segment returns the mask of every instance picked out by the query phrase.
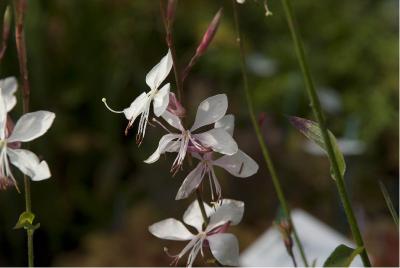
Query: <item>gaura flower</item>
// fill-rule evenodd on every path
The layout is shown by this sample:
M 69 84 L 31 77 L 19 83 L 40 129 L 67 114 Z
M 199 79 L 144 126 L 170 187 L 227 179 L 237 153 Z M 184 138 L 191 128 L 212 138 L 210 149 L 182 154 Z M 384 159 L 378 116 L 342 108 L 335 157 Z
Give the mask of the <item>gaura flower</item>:
M 9 164 L 10 162 L 28 176 L 34 181 L 38 181 L 47 179 L 51 176 L 50 171 L 46 162 L 40 160 L 35 154 L 28 150 L 15 148 L 15 144 L 22 142 L 27 142 L 35 139 L 43 135 L 51 126 L 55 117 L 55 114 L 47 111 L 40 111 L 24 114 L 17 122 L 11 132 L 7 125 L 7 110 L 15 104 L 14 99 L 9 93 L 10 91 L 1 89 L 0 100 L 0 188 L 4 189 L 11 185 L 15 185 L 18 189 L 16 181 L 11 171 Z
M 213 151 L 228 155 L 234 155 L 238 150 L 238 146 L 229 133 L 223 128 L 213 128 L 207 131 L 200 133 L 195 133 L 195 131 L 202 127 L 215 123 L 225 115 L 228 104 L 227 98 L 225 94 L 220 94 L 208 98 L 200 103 L 197 112 L 193 126 L 188 130 L 183 127 L 180 118 L 166 111 L 162 114 L 162 116 L 168 124 L 180 131 L 180 133 L 170 133 L 165 135 L 160 139 L 158 147 L 154 153 L 146 160 L 143 162 L 148 163 L 153 163 L 159 159 L 160 155 L 166 152 L 179 152 L 172 166 L 171 171 L 176 172 L 181 166 L 188 150 L 188 149 L 201 152 L 209 151 Z
M 237 238 L 232 234 L 225 233 L 226 229 L 231 225 L 236 225 L 241 221 L 244 211 L 244 202 L 228 199 L 224 199 L 213 209 L 205 203 L 204 204 L 209 221 L 207 225 L 203 228 L 204 222 L 199 205 L 197 201 L 193 202 L 184 213 L 183 222 L 195 228 L 197 232 L 197 235 L 190 232 L 183 223 L 173 218 L 171 218 L 155 223 L 149 227 L 149 231 L 155 236 L 162 239 L 180 241 L 190 241 L 179 254 L 170 256 L 174 258 L 173 264 L 176 264 L 186 253 L 190 251 L 187 261 L 187 266 L 191 267 L 199 251 L 203 257 L 203 248 L 209 247 L 212 254 L 218 262 L 224 265 L 237 266 L 239 258 L 239 248 Z
M 108 106 L 105 98 L 102 99 L 105 105 L 111 112 L 118 113 L 123 113 L 128 121 L 129 121 L 125 131 L 125 136 L 137 117 L 141 114 L 136 140 L 139 145 L 141 143 L 145 134 L 147 124 L 150 111 L 150 105 L 153 101 L 153 110 L 156 117 L 159 117 L 167 108 L 169 101 L 170 84 L 168 83 L 164 85 L 160 90 L 159 87 L 168 75 L 172 67 L 172 57 L 169 49 L 167 55 L 163 57 L 159 63 L 150 70 L 146 76 L 146 83 L 150 88 L 149 92 L 144 92 L 137 97 L 131 104 L 129 107 L 121 111 L 116 111 Z
M 183 182 L 176 196 L 176 200 L 187 198 L 195 189 L 197 189 L 206 175 L 208 176 L 211 192 L 212 200 L 216 196 L 218 201 L 221 197 L 221 188 L 214 171 L 214 166 L 220 166 L 234 176 L 242 178 L 248 177 L 254 175 L 258 170 L 258 164 L 249 156 L 239 149 L 234 155 L 225 155 L 215 160 L 212 158 L 213 152 L 208 152 L 201 155 L 197 153 L 192 153 L 192 156 L 200 160 L 198 164 L 187 176 Z M 234 115 L 225 115 L 223 118 L 215 123 L 215 127 L 225 129 L 232 137 L 234 126 Z

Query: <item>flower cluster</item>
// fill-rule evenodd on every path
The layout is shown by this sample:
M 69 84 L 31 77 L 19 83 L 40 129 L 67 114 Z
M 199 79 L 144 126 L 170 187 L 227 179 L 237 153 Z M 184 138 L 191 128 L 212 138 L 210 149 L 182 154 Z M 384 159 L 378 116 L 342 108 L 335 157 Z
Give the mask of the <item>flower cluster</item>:
M 20 148 L 22 142 L 29 142 L 43 135 L 51 126 L 55 117 L 54 113 L 46 111 L 39 111 L 24 114 L 15 125 L 8 114 L 16 104 L 17 101 L 15 95 L 17 88 L 17 80 L 13 77 L 10 77 L 0 80 L 0 189 L 5 189 L 10 186 L 14 186 L 18 189 L 18 185 L 12 172 L 10 167 L 10 163 L 19 169 L 23 173 L 28 176 L 34 181 L 38 181 L 47 179 L 51 176 L 47 161 L 40 161 L 38 157 L 32 152 L 28 150 Z
M 187 246 L 177 255 L 173 255 L 175 265 L 180 258 L 190 251 L 186 265 L 191 266 L 199 252 L 204 256 L 203 249 L 208 247 L 218 262 L 224 265 L 238 265 L 239 249 L 237 239 L 231 234 L 225 233 L 229 226 L 239 223 L 243 215 L 244 209 L 244 202 L 227 199 L 222 199 L 222 191 L 214 170 L 216 166 L 224 169 L 234 176 L 243 178 L 251 176 L 257 172 L 259 165 L 239 148 L 233 137 L 234 123 L 234 115 L 226 114 L 228 107 L 228 102 L 226 94 L 220 94 L 207 98 L 200 103 L 193 123 L 190 128 L 185 126 L 182 119 L 185 115 L 185 109 L 170 90 L 170 82 L 159 88 L 167 77 L 172 67 L 171 51 L 168 51 L 167 55 L 146 75 L 146 83 L 150 88 L 150 92 L 144 92 L 135 99 L 128 108 L 118 111 L 110 108 L 103 97 L 103 102 L 109 110 L 115 113 L 123 113 L 128 121 L 125 133 L 131 128 L 135 120 L 140 116 L 139 125 L 136 140 L 139 145 L 143 140 L 150 115 L 150 107 L 153 102 L 152 121 L 162 127 L 167 133 L 162 136 L 156 149 L 144 162 L 150 164 L 156 162 L 163 153 L 176 153 L 176 157 L 171 166 L 171 171 L 174 175 L 178 172 L 183 170 L 183 164 L 186 157 L 198 160 L 198 164 L 188 173 L 176 195 L 176 200 L 187 198 L 196 190 L 201 189 L 204 178 L 208 179 L 211 195 L 212 207 L 206 203 L 202 204 L 199 200 L 193 202 L 184 215 L 184 222 L 197 230 L 197 234 L 193 234 L 180 222 L 174 219 L 168 219 L 152 225 L 149 230 L 152 234 L 162 239 L 177 240 L 190 240 Z M 201 213 L 201 206 L 205 212 Z

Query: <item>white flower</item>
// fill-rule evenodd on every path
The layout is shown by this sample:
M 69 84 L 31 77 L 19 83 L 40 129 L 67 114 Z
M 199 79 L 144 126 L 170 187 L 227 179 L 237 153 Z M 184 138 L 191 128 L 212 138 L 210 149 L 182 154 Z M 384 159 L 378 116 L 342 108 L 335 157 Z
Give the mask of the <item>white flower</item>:
M 244 202 L 228 199 L 223 199 L 219 205 L 214 209 L 204 204 L 209 221 L 207 225 L 203 228 L 204 223 L 199 205 L 197 201 L 193 202 L 184 213 L 183 219 L 184 223 L 193 227 L 197 230 L 197 234 L 191 233 L 182 222 L 172 218 L 167 219 L 154 224 L 149 227 L 149 231 L 155 236 L 162 239 L 181 241 L 190 241 L 179 254 L 173 256 L 175 264 L 190 250 L 187 262 L 187 266 L 191 267 L 195 259 L 199 252 L 204 256 L 203 251 L 203 247 L 209 247 L 212 254 L 218 262 L 224 265 L 237 266 L 239 257 L 239 248 L 237 238 L 232 234 L 225 233 L 228 226 L 238 224 L 242 219 L 244 211 Z
M 0 188 L 5 188 L 10 185 L 14 185 L 17 187 L 16 181 L 10 169 L 9 162 L 10 162 L 28 176 L 34 181 L 38 181 L 46 179 L 50 177 L 50 171 L 46 162 L 40 160 L 35 154 L 28 150 L 14 148 L 16 143 L 31 141 L 44 134 L 52 124 L 56 114 L 46 111 L 40 111 L 24 114 L 17 122 L 12 131 L 7 128 L 7 113 L 15 104 L 15 97 L 10 92 L 16 92 L 5 87 L 1 88 L 0 101 Z M 4 83 L 4 79 L 0 84 L 16 86 L 16 82 L 9 80 L 10 84 Z
M 245 0 L 236 0 L 237 3 L 241 4 L 245 3 Z
M 228 106 L 227 98 L 225 94 L 220 94 L 208 98 L 200 103 L 193 126 L 188 130 L 183 127 L 180 118 L 167 111 L 164 112 L 162 116 L 170 125 L 180 131 L 180 133 L 170 133 L 165 135 L 160 139 L 158 147 L 154 153 L 146 160 L 143 162 L 148 163 L 152 163 L 158 160 L 161 154 L 168 152 L 179 152 L 172 166 L 171 171 L 177 171 L 182 164 L 187 152 L 188 148 L 199 151 L 208 151 L 212 150 L 221 154 L 232 155 L 238 151 L 238 146 L 229 133 L 224 129 L 220 127 L 214 128 L 204 132 L 196 134 L 194 132 L 200 128 L 214 123 L 221 119 L 225 114 Z
M 162 58 L 160 62 L 151 69 L 146 76 L 146 83 L 150 88 L 149 92 L 144 92 L 135 99 L 128 108 L 126 108 L 122 111 L 115 111 L 108 106 L 104 97 L 102 100 L 107 108 L 114 113 L 123 113 L 129 122 L 126 128 L 125 135 L 137 117 L 141 114 L 136 141 L 140 144 L 144 137 L 150 111 L 150 105 L 153 101 L 153 109 L 155 116 L 159 117 L 167 108 L 169 101 L 170 83 L 165 84 L 160 90 L 159 87 L 161 84 L 169 74 L 173 64 L 170 50 L 169 49 L 167 55 Z
M 214 171 L 214 166 L 222 167 L 234 176 L 244 178 L 254 175 L 258 170 L 258 165 L 255 161 L 242 151 L 238 150 L 234 155 L 225 155 L 215 160 L 212 159 L 212 152 L 206 153 L 202 155 L 195 153 L 191 155 L 200 160 L 199 164 L 188 174 L 177 193 L 176 200 L 187 198 L 196 188 L 198 188 L 204 177 L 206 174 L 208 177 L 213 201 L 215 194 L 219 200 L 221 197 L 221 188 Z M 234 115 L 225 115 L 224 117 L 215 123 L 215 127 L 219 127 L 225 129 L 232 137 L 234 126 Z

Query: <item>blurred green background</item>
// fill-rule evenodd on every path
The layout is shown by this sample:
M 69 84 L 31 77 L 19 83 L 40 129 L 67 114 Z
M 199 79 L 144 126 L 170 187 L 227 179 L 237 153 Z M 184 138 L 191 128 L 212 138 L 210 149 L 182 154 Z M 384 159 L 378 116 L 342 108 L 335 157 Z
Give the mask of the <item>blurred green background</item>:
M 147 266 L 168 265 L 170 261 L 163 251 L 163 246 L 171 247 L 171 253 L 176 251 L 183 245 L 156 239 L 147 232 L 148 225 L 168 217 L 180 218 L 191 200 L 174 201 L 175 193 L 189 168 L 172 178 L 168 171 L 173 159 L 170 155 L 150 166 L 141 162 L 155 150 L 163 131 L 151 127 L 139 149 L 135 143 L 136 125 L 126 137 L 123 132 L 127 123 L 125 117 L 107 112 L 100 99 L 107 96 L 110 105 L 118 109 L 127 107 L 134 98 L 147 88 L 144 75 L 166 54 L 165 35 L 159 8 L 159 1 L 99 0 L 39 0 L 29 1 L 26 22 L 26 35 L 31 86 L 31 110 L 50 110 L 57 114 L 54 125 L 45 136 L 31 143 L 31 149 L 48 162 L 53 175 L 50 180 L 32 184 L 33 208 L 42 227 L 35 234 L 35 261 L 37 266 Z M 331 129 L 339 138 L 354 139 L 366 145 L 363 153 L 346 157 L 348 167 L 346 180 L 367 246 L 373 256 L 375 266 L 398 266 L 398 233 L 392 221 L 378 186 L 378 179 L 386 185 L 398 210 L 399 181 L 398 128 L 398 2 L 389 0 L 309 1 L 293 2 L 309 61 Z M 291 207 L 304 209 L 344 234 L 350 235 L 334 184 L 329 175 L 327 158 L 304 151 L 305 138 L 289 124 L 286 114 L 313 119 L 280 1 L 268 1 L 273 16 L 266 18 L 262 1 L 248 1 L 239 7 L 248 60 L 250 85 L 257 112 L 266 114 L 263 130 Z M 236 116 L 235 138 L 242 149 L 258 161 L 260 168 L 259 173 L 248 179 L 233 178 L 220 170 L 218 174 L 225 197 L 243 200 L 246 204 L 245 218 L 233 231 L 238 236 L 242 251 L 271 225 L 279 206 L 270 178 L 262 159 L 245 105 L 239 66 L 239 56 L 235 41 L 231 1 L 179 1 L 174 28 L 178 59 L 181 66 L 187 64 L 210 21 L 221 5 L 225 8 L 219 31 L 209 49 L 194 68 L 185 85 L 185 105 L 193 114 L 202 98 L 226 92 L 230 103 L 228 111 Z M 25 232 L 12 229 L 24 207 L 23 195 L 11 189 L 0 192 L 0 266 L 26 266 Z M 19 76 L 13 31 L 5 57 L 1 65 L 1 77 Z M 17 119 L 21 114 L 20 105 L 11 115 Z M 17 177 L 22 184 L 21 172 L 15 171 Z M 1 1 L 1 15 L 7 1 Z

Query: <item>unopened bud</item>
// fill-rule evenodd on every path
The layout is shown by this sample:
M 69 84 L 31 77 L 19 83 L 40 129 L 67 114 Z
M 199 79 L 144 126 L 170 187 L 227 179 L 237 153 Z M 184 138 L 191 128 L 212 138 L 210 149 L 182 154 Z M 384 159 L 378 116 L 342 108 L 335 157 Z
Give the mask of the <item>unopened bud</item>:
M 175 18 L 175 14 L 176 8 L 177 0 L 168 0 L 168 3 L 166 13 L 166 20 L 167 26 L 169 31 L 171 31 L 172 26 Z
M 10 31 L 11 19 L 11 10 L 10 6 L 7 6 L 4 13 L 3 22 L 2 41 L 1 45 L 0 54 L 0 60 L 2 59 L 5 53 L 7 47 L 7 43 Z
M 197 47 L 195 55 L 192 57 L 189 63 L 185 69 L 182 76 L 182 80 L 184 81 L 192 68 L 195 64 L 200 56 L 202 56 L 205 52 L 212 41 L 218 29 L 223 10 L 221 7 L 218 12 L 215 15 L 202 38 L 202 39 L 198 47 Z
M 196 51 L 196 54 L 198 57 L 204 54 L 214 37 L 216 32 L 217 32 L 222 14 L 222 8 L 220 8 L 209 25 Z
M 178 100 L 173 92 L 170 92 L 169 95 L 169 102 L 167 107 L 167 111 L 179 117 L 184 117 L 186 112 L 185 109 Z

